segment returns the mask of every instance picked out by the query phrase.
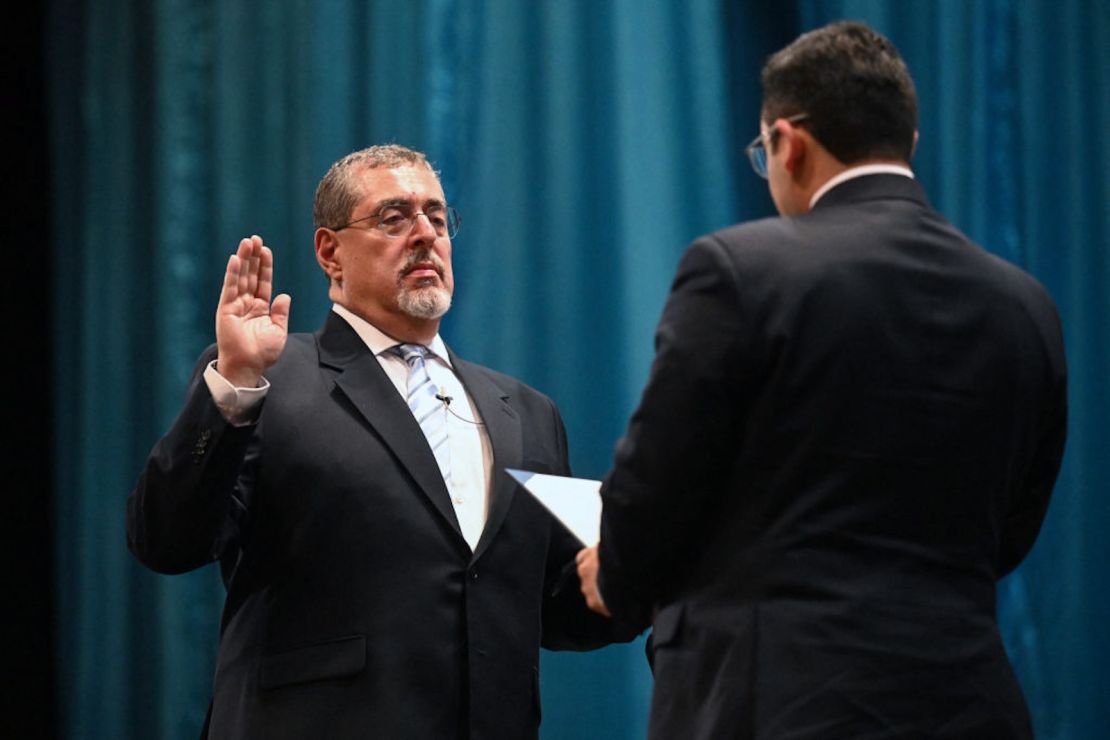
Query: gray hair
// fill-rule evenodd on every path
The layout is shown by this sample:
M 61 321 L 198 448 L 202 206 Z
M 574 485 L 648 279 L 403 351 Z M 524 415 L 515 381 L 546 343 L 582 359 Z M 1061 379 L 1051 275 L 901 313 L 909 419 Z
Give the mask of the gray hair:
M 364 195 L 352 179 L 351 172 L 356 166 L 393 168 L 407 166 L 425 166 L 435 174 L 424 153 L 400 145 L 388 144 L 372 146 L 346 155 L 331 166 L 319 183 L 315 192 L 313 216 L 315 227 L 337 228 L 347 223 L 356 205 Z

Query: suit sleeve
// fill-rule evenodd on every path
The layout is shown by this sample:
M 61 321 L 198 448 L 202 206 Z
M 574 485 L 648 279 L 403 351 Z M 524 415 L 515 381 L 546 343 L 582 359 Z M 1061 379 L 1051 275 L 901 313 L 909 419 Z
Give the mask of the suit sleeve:
M 1041 528 L 1063 459 L 1067 429 L 1067 411 L 1066 366 L 1058 317 L 1054 309 L 1050 312 L 1053 319 L 1050 330 L 1046 332 L 1049 339 L 1052 379 L 1050 394 L 1041 422 L 1025 476 L 1014 503 L 1002 522 L 997 570 L 999 578 L 1014 570 L 1031 550 Z
M 181 573 L 197 568 L 218 559 L 235 536 L 235 531 L 245 512 L 242 474 L 254 444 L 255 425 L 236 427 L 229 424 L 214 403 L 203 378 L 203 370 L 216 354 L 213 346 L 203 354 L 191 379 L 184 408 L 166 435 L 156 443 L 127 502 L 127 534 L 129 550 L 146 566 L 161 573 Z
M 736 271 L 719 241 L 709 236 L 694 243 L 682 258 L 656 333 L 656 354 L 642 398 L 616 451 L 615 463 L 602 485 L 603 510 L 600 551 L 600 586 L 605 603 L 615 617 L 632 621 L 648 620 L 654 606 L 671 592 L 690 558 L 723 469 L 729 465 L 730 449 L 735 450 L 743 413 L 743 389 L 749 386 L 745 364 L 753 353 L 739 351 L 745 342 Z

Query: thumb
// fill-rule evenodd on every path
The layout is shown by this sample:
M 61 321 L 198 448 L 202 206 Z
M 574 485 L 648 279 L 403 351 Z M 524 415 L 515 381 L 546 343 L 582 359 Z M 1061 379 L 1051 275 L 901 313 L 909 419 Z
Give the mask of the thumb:
M 291 295 L 283 293 L 277 296 L 272 303 L 270 313 L 272 322 L 280 327 L 287 332 L 291 303 Z

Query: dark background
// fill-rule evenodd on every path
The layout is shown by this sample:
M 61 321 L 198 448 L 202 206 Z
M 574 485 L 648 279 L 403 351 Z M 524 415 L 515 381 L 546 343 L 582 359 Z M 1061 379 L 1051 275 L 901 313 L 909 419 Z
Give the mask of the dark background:
M 51 289 L 53 272 L 49 234 L 50 208 L 48 133 L 44 71 L 44 33 L 46 10 L 39 3 L 28 3 L 5 19 L 3 140 L 7 151 L 5 176 L 7 194 L 5 316 L 15 335 L 15 352 L 5 360 L 6 387 L 11 395 L 7 404 L 6 531 L 9 619 L 4 661 L 5 684 L 0 736 L 11 738 L 55 738 L 56 722 L 53 585 L 54 547 L 51 508 L 53 461 L 53 386 Z

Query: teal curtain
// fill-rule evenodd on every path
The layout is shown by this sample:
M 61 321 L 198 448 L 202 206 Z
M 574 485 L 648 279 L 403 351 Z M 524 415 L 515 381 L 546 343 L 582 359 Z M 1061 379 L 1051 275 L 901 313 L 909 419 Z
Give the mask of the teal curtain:
M 124 501 L 150 447 L 175 416 L 195 355 L 213 339 L 213 315 L 224 262 L 240 237 L 259 232 L 275 249 L 277 287 L 292 294 L 294 329 L 315 330 L 330 304 L 311 247 L 311 201 L 316 182 L 334 158 L 371 143 L 395 141 L 428 151 L 464 221 L 455 243 L 456 301 L 442 332 L 460 354 L 523 378 L 556 398 L 566 418 L 576 474 L 600 477 L 636 400 L 652 356 L 652 332 L 680 252 L 694 236 L 734 221 L 772 213 L 764 184 L 751 173 L 741 151 L 758 127 L 760 63 L 799 32 L 841 16 L 866 20 L 891 37 L 905 55 L 920 89 L 921 137 L 914 166 L 938 208 L 985 246 L 1036 274 L 1055 297 L 1063 315 L 1071 374 L 1071 430 L 1063 473 L 1040 540 L 1027 562 L 1001 585 L 999 604 L 1007 645 L 1028 696 L 1039 738 L 1091 738 L 1110 728 L 1110 648 L 1100 631 L 1110 620 L 1107 578 L 1110 469 L 1106 453 L 1110 335 L 1110 141 L 1110 7 L 1099 0 L 971 0 L 747 3 L 722 0 L 499 1 L 247 0 L 53 0 L 49 27 L 55 332 L 56 585 L 60 727 L 70 738 L 194 738 L 207 706 L 223 589 L 214 568 L 172 578 L 148 573 L 125 550 Z M 650 678 L 640 642 L 588 654 L 543 654 L 544 738 L 633 738 L 645 735 Z

